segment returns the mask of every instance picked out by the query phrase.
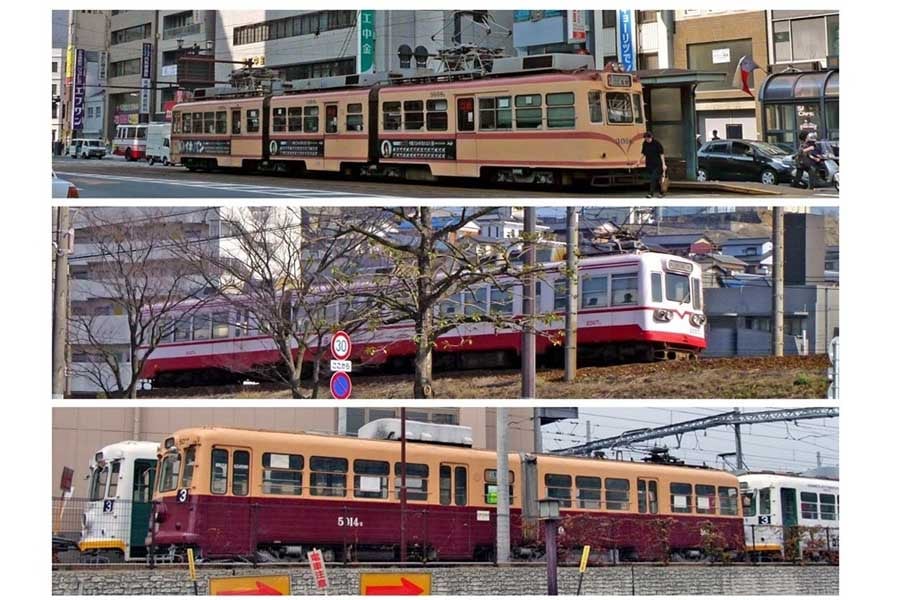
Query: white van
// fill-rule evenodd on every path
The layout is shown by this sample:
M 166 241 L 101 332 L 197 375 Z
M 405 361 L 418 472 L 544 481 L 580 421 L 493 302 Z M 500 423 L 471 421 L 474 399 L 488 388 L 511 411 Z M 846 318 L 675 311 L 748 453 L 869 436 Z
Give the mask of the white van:
M 150 123 L 147 127 L 146 152 L 146 158 L 151 165 L 156 162 L 160 162 L 166 165 L 172 164 L 170 143 L 171 137 L 171 123 Z
M 77 138 L 70 141 L 67 154 L 74 158 L 96 158 L 101 159 L 105 157 L 107 153 L 107 149 L 102 140 L 96 139 L 87 139 Z

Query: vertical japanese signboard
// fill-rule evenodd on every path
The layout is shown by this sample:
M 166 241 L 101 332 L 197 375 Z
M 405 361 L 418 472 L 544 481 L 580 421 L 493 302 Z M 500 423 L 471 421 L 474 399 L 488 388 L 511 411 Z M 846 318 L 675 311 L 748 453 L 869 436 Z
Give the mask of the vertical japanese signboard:
M 150 114 L 150 109 L 151 91 L 150 87 L 151 83 L 152 55 L 152 44 L 148 42 L 143 44 L 141 63 L 141 84 L 139 114 Z
M 567 10 L 567 31 L 569 43 L 586 43 L 586 23 L 585 19 L 586 15 L 584 10 Z
M 357 73 L 369 73 L 374 72 L 376 35 L 375 32 L 375 10 L 359 10 L 357 27 L 358 35 L 357 68 Z
M 85 53 L 84 49 L 77 49 L 75 53 L 75 61 L 74 78 L 72 102 L 72 130 L 83 130 L 85 117 L 85 90 L 86 76 Z
M 635 37 L 635 31 L 634 10 L 620 10 L 617 10 L 618 23 L 617 40 L 617 46 L 619 61 L 623 66 L 625 71 L 635 71 L 637 67 L 637 53 Z

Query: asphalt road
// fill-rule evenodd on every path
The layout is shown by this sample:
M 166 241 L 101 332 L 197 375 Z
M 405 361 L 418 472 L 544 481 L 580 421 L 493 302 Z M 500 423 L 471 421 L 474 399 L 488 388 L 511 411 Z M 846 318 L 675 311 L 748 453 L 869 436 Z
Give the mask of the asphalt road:
M 636 188 L 595 191 L 537 191 L 524 187 L 516 188 L 489 186 L 477 181 L 421 184 L 351 179 L 335 176 L 298 177 L 266 174 L 250 174 L 190 172 L 181 167 L 150 166 L 145 162 L 129 163 L 118 157 L 108 157 L 102 160 L 54 158 L 52 164 L 58 176 L 75 184 L 82 198 L 320 198 L 342 198 L 352 204 L 354 199 L 382 196 L 410 198 L 610 198 L 644 198 L 646 190 Z M 745 195 L 711 190 L 672 191 L 666 198 L 709 196 L 741 197 Z M 833 190 L 817 190 L 813 198 L 837 197 Z M 794 196 L 797 192 L 780 185 L 778 189 Z

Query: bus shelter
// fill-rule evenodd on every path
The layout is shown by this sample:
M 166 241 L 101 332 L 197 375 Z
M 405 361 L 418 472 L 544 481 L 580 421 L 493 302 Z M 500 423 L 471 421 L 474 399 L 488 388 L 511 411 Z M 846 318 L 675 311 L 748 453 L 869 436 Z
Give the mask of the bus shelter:
M 793 69 L 767 76 L 760 89 L 759 96 L 762 112 L 762 130 L 763 140 L 793 150 L 799 147 L 801 133 L 815 133 L 820 140 L 839 140 L 839 71 L 835 69 L 816 71 L 798 71 Z
M 645 108 L 648 128 L 662 144 L 666 151 L 666 158 L 670 178 L 677 180 L 696 180 L 697 164 L 697 143 L 696 86 L 701 83 L 723 81 L 726 77 L 725 73 L 695 71 L 685 69 L 669 68 L 663 69 L 641 70 L 637 72 L 644 90 Z

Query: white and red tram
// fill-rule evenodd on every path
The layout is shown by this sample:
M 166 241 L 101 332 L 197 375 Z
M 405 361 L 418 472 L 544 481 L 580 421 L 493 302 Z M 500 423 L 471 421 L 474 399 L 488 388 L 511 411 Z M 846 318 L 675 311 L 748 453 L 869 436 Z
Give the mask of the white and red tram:
M 695 355 L 706 347 L 700 265 L 683 258 L 654 252 L 586 257 L 579 264 L 578 351 L 608 360 L 625 361 L 663 360 Z M 189 385 L 240 380 L 280 364 L 279 354 L 271 338 L 254 326 L 252 316 L 237 313 L 230 301 L 209 301 L 200 309 L 189 311 L 175 325 L 173 333 L 152 352 L 141 375 L 158 386 Z M 520 330 L 499 327 L 490 321 L 464 323 L 439 338 L 435 352 L 435 365 L 453 368 L 491 368 L 515 363 L 520 351 Z M 566 280 L 561 263 L 546 263 L 537 286 L 537 313 L 556 316 L 538 321 L 537 354 L 548 359 L 561 352 L 566 296 Z M 354 334 L 352 360 L 368 366 L 402 366 L 415 356 L 413 323 L 403 322 Z M 513 316 L 522 313 L 521 285 L 504 289 L 483 285 L 443 303 L 440 310 L 449 316 L 497 313 Z

